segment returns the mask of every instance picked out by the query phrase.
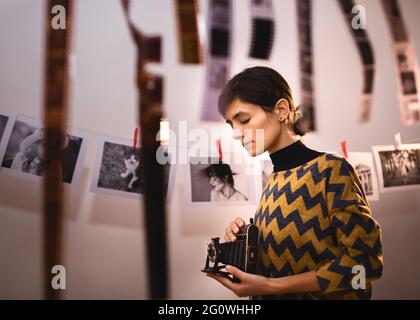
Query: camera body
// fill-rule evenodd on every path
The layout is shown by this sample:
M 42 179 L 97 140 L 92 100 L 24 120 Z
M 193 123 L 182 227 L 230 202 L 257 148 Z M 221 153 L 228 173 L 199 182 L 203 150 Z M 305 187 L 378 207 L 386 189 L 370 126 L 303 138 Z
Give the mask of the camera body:
M 258 252 L 258 235 L 259 231 L 257 226 L 253 223 L 253 219 L 250 219 L 250 224 L 242 227 L 236 236 L 237 240 L 230 242 L 219 243 L 219 238 L 212 238 L 207 247 L 207 255 L 205 267 L 202 271 L 206 273 L 210 273 L 222 275 L 228 278 L 234 282 L 240 282 L 236 277 L 230 277 L 228 272 L 222 270 L 227 265 L 232 265 L 247 273 L 256 273 L 256 267 Z

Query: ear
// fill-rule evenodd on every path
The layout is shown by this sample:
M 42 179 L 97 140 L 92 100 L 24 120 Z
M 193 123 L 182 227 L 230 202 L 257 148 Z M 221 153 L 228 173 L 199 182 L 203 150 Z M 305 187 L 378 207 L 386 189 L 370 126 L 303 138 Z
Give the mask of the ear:
M 289 114 L 290 110 L 289 102 L 285 99 L 283 98 L 278 100 L 275 106 L 274 111 L 276 113 L 277 119 L 278 121 L 282 122 L 286 120 Z

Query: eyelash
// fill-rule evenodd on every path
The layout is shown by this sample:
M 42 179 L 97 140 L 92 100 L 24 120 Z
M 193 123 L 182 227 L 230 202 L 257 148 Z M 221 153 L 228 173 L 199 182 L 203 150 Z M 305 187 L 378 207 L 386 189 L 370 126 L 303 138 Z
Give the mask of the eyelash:
M 249 119 L 245 120 L 239 122 L 242 124 L 246 124 L 251 120 Z

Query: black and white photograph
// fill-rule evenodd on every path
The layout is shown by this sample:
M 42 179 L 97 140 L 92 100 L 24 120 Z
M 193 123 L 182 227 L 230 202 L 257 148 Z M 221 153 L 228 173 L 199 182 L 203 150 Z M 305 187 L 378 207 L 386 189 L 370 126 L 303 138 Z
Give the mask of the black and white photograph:
M 141 199 L 144 193 L 144 178 L 142 174 L 143 170 L 142 152 L 141 148 L 133 149 L 132 143 L 128 140 L 106 137 L 102 137 L 98 142 L 97 160 L 94 169 L 91 187 L 91 192 Z M 168 164 L 164 166 L 164 197 L 168 198 L 168 193 L 172 190 L 174 165 Z
M 19 115 L 14 123 L 7 143 L 3 144 L 0 152 L 3 156 L 1 162 L 1 167 L 11 174 L 21 177 L 33 180 L 37 180 L 42 176 L 45 169 L 45 131 L 41 124 L 34 119 L 24 116 Z M 63 140 L 63 144 L 61 148 L 62 180 L 68 184 L 76 184 L 79 177 L 84 153 L 85 139 L 81 133 L 71 129 L 69 129 Z
M 373 155 L 369 152 L 349 152 L 347 161 L 354 167 L 358 175 L 359 179 L 361 183 L 366 196 L 369 201 L 379 201 L 379 193 L 377 176 L 374 167 Z
M 273 165 L 271 160 L 269 159 L 262 159 L 260 163 L 261 165 L 261 176 L 262 190 L 264 190 L 267 185 L 268 182 L 271 174 L 273 173 Z
M 6 127 L 10 118 L 9 116 L 2 114 L 0 114 L 0 142 L 1 142 L 6 129 Z
M 187 167 L 186 182 L 186 187 L 188 191 L 188 202 L 192 205 L 219 206 L 229 206 L 250 205 L 255 202 L 255 183 L 256 175 L 249 173 L 254 173 L 253 164 L 229 164 L 216 158 L 191 158 Z
M 378 169 L 379 186 L 381 192 L 400 191 L 420 188 L 420 144 L 403 144 L 397 151 L 394 146 L 374 146 L 373 149 L 376 165 Z
M 0 116 L 0 163 L 4 156 L 5 148 L 6 150 L 5 145 L 7 141 L 10 136 L 10 134 L 13 124 L 15 120 L 15 115 L 7 113 L 1 113 Z M 0 170 L 2 169 L 0 165 Z

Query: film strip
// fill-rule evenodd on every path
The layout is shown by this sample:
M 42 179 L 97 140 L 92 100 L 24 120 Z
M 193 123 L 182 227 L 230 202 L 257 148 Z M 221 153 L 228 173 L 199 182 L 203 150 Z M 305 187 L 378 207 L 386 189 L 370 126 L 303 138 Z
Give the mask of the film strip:
M 176 0 L 176 5 L 177 27 L 178 33 L 179 53 L 180 61 L 181 63 L 198 64 L 202 62 L 202 51 L 197 20 L 198 6 L 196 0 Z
M 354 17 L 352 10 L 355 5 L 354 0 L 337 0 L 343 14 L 348 24 L 349 29 L 353 37 L 355 43 L 358 49 L 363 66 L 363 74 L 364 80 L 361 103 L 361 107 L 359 115 L 359 122 L 366 122 L 370 119 L 375 73 L 375 60 L 371 42 L 365 30 L 361 28 L 357 29 L 352 27 L 352 21 Z
M 420 122 L 420 105 L 418 87 L 420 80 L 418 63 L 413 46 L 410 42 L 406 27 L 401 12 L 398 0 L 381 0 L 385 13 L 393 41 L 393 54 L 399 92 L 400 109 L 402 122 L 407 125 Z
M 43 179 L 43 189 L 44 233 L 43 237 L 44 255 L 44 294 L 46 299 L 59 299 L 61 290 L 54 290 L 51 285 L 51 271 L 54 265 L 63 265 L 62 249 L 63 245 L 62 227 L 64 210 L 63 205 L 64 198 L 62 180 L 61 153 L 61 147 L 64 143 L 67 112 L 68 108 L 70 59 L 72 32 L 73 0 L 49 0 L 47 6 L 46 25 L 48 26 L 46 40 L 45 86 L 44 99 L 45 145 L 45 169 Z M 53 29 L 52 24 L 53 15 L 51 13 L 56 6 L 61 6 L 65 11 L 61 11 L 60 14 L 65 14 L 65 29 Z
M 301 87 L 303 110 L 303 116 L 301 124 L 302 128 L 307 132 L 316 130 L 315 125 L 315 101 L 314 96 L 313 71 L 313 59 L 312 36 L 312 0 L 298 0 L 297 3 L 298 28 L 299 46 L 300 73 Z
M 275 26 L 273 14 L 273 7 L 272 0 L 251 0 L 252 33 L 251 46 L 250 45 L 249 56 L 253 58 L 269 60 L 272 49 L 274 39 L 275 31 Z
M 202 116 L 201 119 L 207 121 L 220 121 L 221 117 L 217 109 L 218 98 L 228 78 L 230 70 L 231 48 L 232 26 L 232 4 L 231 0 L 210 0 L 209 5 L 207 25 L 208 25 L 208 32 L 209 46 L 206 70 L 206 78 Z
M 147 262 L 149 277 L 149 291 L 152 299 L 167 299 L 168 290 L 166 224 L 164 194 L 164 175 L 163 166 L 156 161 L 156 154 L 160 145 L 156 138 L 160 128 L 160 121 L 163 116 L 162 110 L 163 98 L 163 80 L 161 76 L 149 73 L 146 69 L 148 62 L 161 62 L 161 38 L 145 36 L 136 28 L 129 15 L 130 0 L 121 0 L 126 20 L 137 50 L 137 89 L 139 93 L 139 113 L 140 119 L 142 155 L 140 161 L 143 161 L 143 165 L 138 167 L 143 168 L 144 184 L 144 211 L 145 222 Z

